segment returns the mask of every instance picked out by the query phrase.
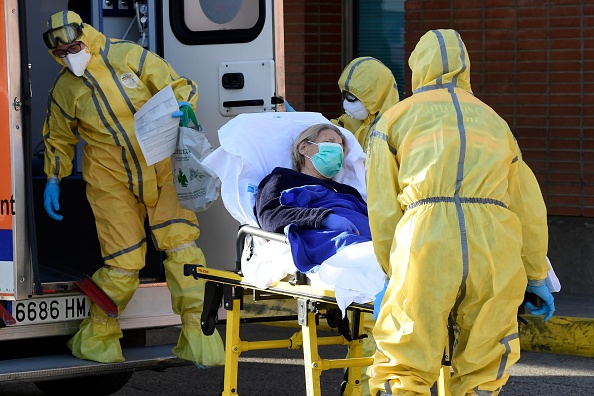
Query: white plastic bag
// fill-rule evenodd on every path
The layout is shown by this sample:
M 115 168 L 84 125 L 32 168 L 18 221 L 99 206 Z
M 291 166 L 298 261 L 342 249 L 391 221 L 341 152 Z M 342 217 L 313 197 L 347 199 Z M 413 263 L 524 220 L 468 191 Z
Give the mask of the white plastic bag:
M 176 149 L 172 157 L 173 180 L 181 207 L 197 212 L 206 210 L 218 197 L 220 193 L 221 182 L 214 172 L 202 164 L 202 161 L 214 150 L 208 141 L 204 132 L 199 125 L 197 129 L 179 126 L 179 131 Z
M 546 257 L 549 267 L 548 275 L 545 281 L 545 283 L 551 293 L 555 292 L 559 292 L 561 289 L 561 285 L 559 280 L 554 271 L 550 261 L 548 257 Z

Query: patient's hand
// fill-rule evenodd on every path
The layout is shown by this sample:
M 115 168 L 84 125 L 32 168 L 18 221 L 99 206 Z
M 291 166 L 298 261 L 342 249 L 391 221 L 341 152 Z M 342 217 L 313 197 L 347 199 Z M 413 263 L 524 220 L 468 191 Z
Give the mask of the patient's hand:
M 321 223 L 322 227 L 334 230 L 341 231 L 345 231 L 359 235 L 360 234 L 358 230 L 354 224 L 349 220 L 345 217 L 330 213 Z

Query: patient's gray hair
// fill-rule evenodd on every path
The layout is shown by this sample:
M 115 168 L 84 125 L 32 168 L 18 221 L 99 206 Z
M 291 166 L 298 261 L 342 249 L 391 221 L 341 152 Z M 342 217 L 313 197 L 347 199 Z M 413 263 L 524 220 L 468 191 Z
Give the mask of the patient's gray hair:
M 348 151 L 348 143 L 343 133 L 333 124 L 322 123 L 320 124 L 316 124 L 309 127 L 298 135 L 294 141 L 292 149 L 292 161 L 294 170 L 301 171 L 305 163 L 305 158 L 299 151 L 299 147 L 300 143 L 306 140 L 311 141 L 315 141 L 318 137 L 321 131 L 328 129 L 332 130 L 338 134 L 342 138 L 343 151 L 346 158 L 346 154 Z

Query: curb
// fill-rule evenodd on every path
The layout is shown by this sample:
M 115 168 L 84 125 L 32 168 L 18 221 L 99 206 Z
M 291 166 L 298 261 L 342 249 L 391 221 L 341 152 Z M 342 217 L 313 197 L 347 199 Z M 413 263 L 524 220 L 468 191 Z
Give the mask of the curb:
M 568 355 L 587 357 L 594 357 L 594 318 L 578 318 L 574 317 L 554 316 L 547 322 L 543 321 L 542 316 L 522 315 L 522 318 L 526 320 L 528 324 L 519 323 L 519 329 L 521 350 L 531 352 L 539 352 Z
M 536 316 L 522 313 L 522 317 L 528 324 L 519 323 L 519 330 L 521 350 L 528 352 L 548 353 L 586 357 L 594 357 L 594 318 L 583 318 L 560 316 L 553 316 L 548 322 L 544 322 L 542 316 Z M 296 314 L 296 300 L 288 299 L 286 300 L 276 300 L 258 304 L 248 303 L 244 305 L 244 314 L 249 317 L 284 315 Z M 269 322 L 266 324 L 283 327 L 300 327 L 295 320 L 287 322 Z M 336 330 L 329 327 L 324 321 L 320 321 L 319 330 L 324 331 L 336 332 Z

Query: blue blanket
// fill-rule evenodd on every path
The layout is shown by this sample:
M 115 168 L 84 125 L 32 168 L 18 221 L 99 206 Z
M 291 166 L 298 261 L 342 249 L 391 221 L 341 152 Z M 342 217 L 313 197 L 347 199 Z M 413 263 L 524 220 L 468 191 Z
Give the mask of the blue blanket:
M 291 224 L 283 229 L 289 240 L 293 259 L 296 266 L 300 271 L 305 273 L 313 270 L 325 260 L 348 245 L 372 240 L 368 219 L 367 207 L 355 197 L 349 194 L 339 193 L 321 186 L 313 185 L 307 185 L 286 190 L 282 192 L 280 198 L 281 204 L 297 207 L 317 208 L 321 207 L 331 209 L 336 214 L 347 218 L 359 229 L 360 235 L 347 232 L 327 229 L 300 229 L 296 224 Z

